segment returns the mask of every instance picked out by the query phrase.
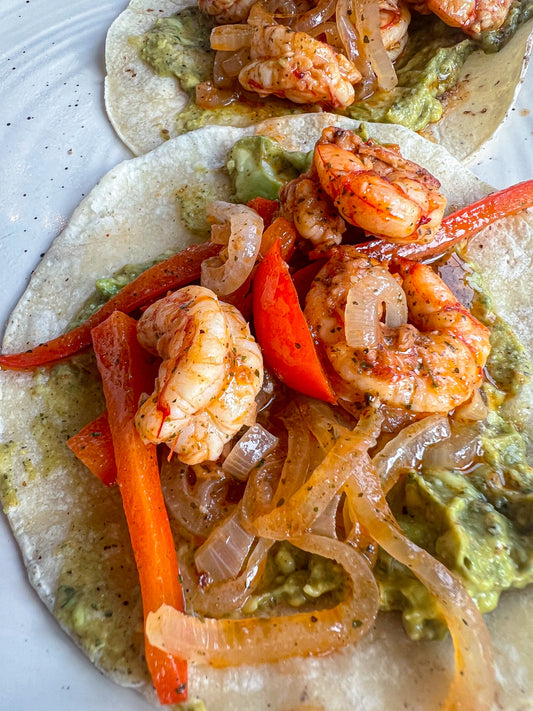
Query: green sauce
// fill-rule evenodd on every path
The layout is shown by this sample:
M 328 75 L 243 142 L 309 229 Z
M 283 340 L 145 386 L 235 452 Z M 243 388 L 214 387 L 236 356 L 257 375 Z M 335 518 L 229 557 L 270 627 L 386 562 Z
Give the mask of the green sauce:
M 333 561 L 314 554 L 309 554 L 296 548 L 287 542 L 280 542 L 274 546 L 267 559 L 267 568 L 260 586 L 254 595 L 250 596 L 243 607 L 244 615 L 260 615 L 279 605 L 286 604 L 295 609 L 310 603 L 315 607 L 319 598 L 321 606 L 327 607 L 334 605 L 346 595 L 347 577 L 342 567 Z
M 286 151 L 275 141 L 265 136 L 250 136 L 238 140 L 228 155 L 226 167 L 232 183 L 235 200 L 240 203 L 246 203 L 253 198 L 259 196 L 271 199 L 277 199 L 281 187 L 309 168 L 313 153 L 295 152 Z
M 191 93 L 198 83 L 206 81 L 212 77 L 214 58 L 214 54 L 210 48 L 210 32 L 214 23 L 196 8 L 186 8 L 177 14 L 169 17 L 159 18 L 151 28 L 139 39 L 133 40 L 138 44 L 141 58 L 152 67 L 159 76 L 176 76 L 184 92 Z
M 421 22 L 413 22 L 409 34 L 408 44 L 396 67 L 398 85 L 390 92 L 377 92 L 367 100 L 355 103 L 344 112 L 352 118 L 374 122 L 401 124 L 416 131 L 422 130 L 430 123 L 437 121 L 441 118 L 443 110 L 440 98 L 457 84 L 462 66 L 475 47 L 472 40 L 464 38 L 463 34 L 446 26 L 438 20 L 425 20 Z M 428 36 L 435 38 L 428 41 Z

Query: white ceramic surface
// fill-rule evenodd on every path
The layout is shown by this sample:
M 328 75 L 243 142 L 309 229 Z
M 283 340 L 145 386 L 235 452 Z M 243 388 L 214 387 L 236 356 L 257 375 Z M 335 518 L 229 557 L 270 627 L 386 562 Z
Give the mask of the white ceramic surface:
M 82 197 L 109 168 L 130 155 L 114 134 L 103 109 L 104 47 L 106 29 L 126 4 L 123 0 L 1 0 L 0 17 L 0 330 L 25 287 L 32 269 Z M 0 515 L 0 711 L 67 711 L 99 711 L 112 708 L 116 711 L 147 711 L 147 705 L 135 692 L 119 688 L 101 676 L 62 632 L 29 585 L 19 555 L 4 517 Z M 472 167 L 481 178 L 498 187 L 533 177 L 533 91 L 533 70 L 529 71 L 521 95 L 494 143 L 474 160 Z

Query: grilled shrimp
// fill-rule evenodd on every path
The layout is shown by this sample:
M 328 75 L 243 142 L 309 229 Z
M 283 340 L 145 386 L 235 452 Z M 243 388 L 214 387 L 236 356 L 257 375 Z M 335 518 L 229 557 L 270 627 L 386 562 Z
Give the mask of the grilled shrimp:
M 502 25 L 506 18 L 513 0 L 409 0 L 417 11 L 424 13 L 429 10 L 435 14 L 448 25 L 461 28 L 467 34 L 475 36 L 484 31 L 498 29 Z
M 446 198 L 439 192 L 440 182 L 426 170 L 417 164 L 402 157 L 396 149 L 377 144 L 371 140 L 365 142 L 351 131 L 331 127 L 324 130 L 315 148 L 313 167 L 324 190 L 333 200 L 342 217 L 351 224 L 363 228 L 366 232 L 390 241 L 423 243 L 430 240 L 440 225 L 446 204 Z
M 263 381 L 263 366 L 261 353 L 239 311 L 234 307 L 219 301 L 213 292 L 201 286 L 187 286 L 156 302 L 145 311 L 138 323 L 138 339 L 143 347 L 162 358 L 154 393 L 140 406 L 136 416 L 136 426 L 144 441 L 155 443 L 167 442 L 183 463 L 194 464 L 219 458 L 224 446 L 243 425 L 254 424 L 256 410 L 255 399 Z
M 254 28 L 251 40 L 250 57 L 252 61 L 242 68 L 238 76 L 240 83 L 244 88 L 257 93 L 262 97 L 273 95 L 291 100 L 296 103 L 315 103 L 343 109 L 353 103 L 355 96 L 353 85 L 361 79 L 360 73 L 346 57 L 337 53 L 328 45 L 303 32 L 295 32 L 282 25 L 273 24 Z
M 376 395 L 387 405 L 408 410 L 413 413 L 448 412 L 469 399 L 482 381 L 482 371 L 490 350 L 489 330 L 472 316 L 428 265 L 403 260 L 394 275 L 384 266 L 375 260 L 358 256 L 355 246 L 335 248 L 332 258 L 318 274 L 307 296 L 305 313 L 314 336 L 326 357 L 337 394 L 345 400 L 356 400 L 367 394 Z
M 202 12 L 215 18 L 218 23 L 237 23 L 246 20 L 250 11 L 256 0 L 198 0 L 198 6 Z
M 408 28 L 411 17 L 407 4 L 402 0 L 380 0 L 379 6 L 381 33 L 383 44 L 390 58 L 393 63 L 400 55 L 404 49 L 408 39 Z
M 283 207 L 283 211 L 287 218 L 293 221 L 300 235 L 311 242 L 316 246 L 322 245 L 326 247 L 340 244 L 346 226 L 344 221 L 337 212 L 332 204 L 316 181 L 304 174 L 282 186 L 279 196 Z

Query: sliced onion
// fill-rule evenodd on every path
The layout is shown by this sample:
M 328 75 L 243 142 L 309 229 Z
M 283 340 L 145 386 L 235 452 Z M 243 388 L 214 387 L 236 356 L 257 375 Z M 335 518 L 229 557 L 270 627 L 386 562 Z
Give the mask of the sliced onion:
M 311 441 L 310 434 L 296 406 L 292 402 L 280 418 L 286 426 L 288 435 L 287 453 L 278 470 L 264 471 L 264 467 L 251 475 L 242 500 L 242 508 L 245 526 L 249 526 L 249 519 L 266 513 L 289 498 L 306 480 L 311 460 Z M 263 495 L 257 495 L 261 491 Z
M 215 529 L 204 543 L 195 551 L 194 560 L 198 571 L 207 573 L 213 582 L 235 577 L 239 574 L 254 541 L 254 536 L 243 529 L 240 520 L 240 512 L 237 508 L 231 516 L 227 517 L 224 522 Z
M 431 447 L 426 452 L 423 459 L 423 465 L 428 468 L 461 469 L 469 469 L 484 452 L 480 435 L 480 427 L 475 424 L 453 424 L 451 435 L 449 439 Z
M 211 48 L 214 50 L 231 51 L 235 51 L 251 45 L 251 41 L 253 30 L 248 24 L 232 24 L 228 25 L 221 25 L 214 28 L 211 33 Z
M 249 27 L 257 27 L 261 28 L 268 25 L 276 24 L 275 15 L 267 9 L 266 5 L 261 2 L 256 2 L 251 9 L 247 20 Z M 284 0 L 286 4 L 285 6 L 285 10 L 283 10 L 283 6 L 280 8 L 282 12 L 288 12 L 292 14 L 292 7 L 291 9 L 292 0 Z
M 358 552 L 346 544 L 320 536 L 306 534 L 290 541 L 300 549 L 335 560 L 344 568 L 351 580 L 354 593 L 333 608 L 276 617 L 214 620 L 189 616 L 165 604 L 147 616 L 146 634 L 150 643 L 170 653 L 195 662 L 221 667 L 275 662 L 290 657 L 324 654 L 357 642 L 371 628 L 379 607 L 378 589 L 368 564 Z
M 222 466 L 223 471 L 232 476 L 242 481 L 246 480 L 252 468 L 256 466 L 260 460 L 276 446 L 278 442 L 278 438 L 273 435 L 264 428 L 260 424 L 256 423 L 240 438 L 226 458 Z
M 275 542 L 265 539 L 258 539 L 252 551 L 249 556 L 244 569 L 237 577 L 210 584 L 206 589 L 202 589 L 197 586 L 192 599 L 192 606 L 196 613 L 212 617 L 221 617 L 241 608 L 249 596 L 253 593 L 260 582 L 266 563 L 267 553 Z
M 284 458 L 277 456 L 277 452 L 275 451 L 266 457 L 264 464 L 252 470 L 247 482 L 246 487 L 242 501 L 242 506 L 243 520 L 246 528 L 248 528 L 248 519 L 251 511 L 255 515 L 269 511 L 272 506 L 273 497 L 276 490 L 284 463 Z
M 336 494 L 326 508 L 318 518 L 314 522 L 311 528 L 311 532 L 318 535 L 322 535 L 331 538 L 337 538 L 337 519 L 338 511 L 341 499 L 341 494 Z
M 329 19 L 335 12 L 336 0 L 319 0 L 316 6 L 305 12 L 299 14 L 291 21 L 290 25 L 291 29 L 295 31 L 308 33 L 311 29 L 315 28 Z
M 361 100 L 371 95 L 375 88 L 375 75 L 367 56 L 367 50 L 364 38 L 364 29 L 362 19 L 362 4 L 357 0 L 337 0 L 336 11 L 336 21 L 338 33 L 346 55 L 356 67 L 362 78 L 356 88 L 357 92 L 357 100 Z
M 220 90 L 224 90 L 228 91 L 234 89 L 235 80 L 226 70 L 225 63 L 228 59 L 234 57 L 235 53 L 232 52 L 216 51 L 213 67 L 212 81 L 215 87 Z
M 201 271 L 201 285 L 214 291 L 217 295 L 222 296 L 232 293 L 244 283 L 254 267 L 259 252 L 264 225 L 263 220 L 256 211 L 243 205 L 239 205 L 221 201 L 215 201 L 208 207 L 208 217 L 213 221 L 212 230 L 213 240 L 227 244 L 227 258 L 223 263 L 219 256 L 203 260 Z
M 235 91 L 228 89 L 219 89 L 209 82 L 202 82 L 196 85 L 195 94 L 196 103 L 200 108 L 213 109 L 228 105 L 234 101 L 236 97 Z
M 368 60 L 375 74 L 379 88 L 385 91 L 391 91 L 397 84 L 397 78 L 395 70 L 391 60 L 384 45 L 381 32 L 381 25 L 379 3 L 374 0 L 362 0 L 362 27 L 363 37 L 367 38 L 366 44 Z
M 353 3 L 352 0 L 338 0 L 336 4 L 336 20 L 338 32 L 344 48 L 346 56 L 355 64 L 363 76 L 368 75 L 370 69 L 369 65 L 364 66 L 364 61 L 360 55 L 357 36 L 357 19 L 355 21 L 355 27 L 351 18 L 355 10 L 356 19 L 360 15 L 357 2 Z M 366 68 L 366 72 L 361 70 Z
M 446 416 L 435 414 L 413 423 L 405 427 L 374 456 L 372 462 L 380 479 L 384 493 L 388 492 L 396 482 L 399 474 L 403 469 L 416 467 L 423 457 L 428 446 L 440 442 L 449 438 L 451 433 L 449 421 Z
M 265 366 L 264 368 L 264 374 L 262 386 L 256 398 L 257 414 L 263 411 L 273 400 L 276 394 L 276 390 L 279 384 L 279 382 Z
M 241 70 L 250 60 L 248 48 L 244 48 L 234 53 L 230 53 L 230 55 L 222 59 L 221 64 L 223 71 L 225 75 L 232 78 L 237 76 Z
M 348 291 L 344 317 L 345 321 L 345 335 L 347 344 L 354 348 L 376 348 L 380 342 L 379 333 L 382 314 L 385 306 L 385 326 L 392 328 L 396 328 L 407 322 L 407 304 L 404 291 L 394 277 L 384 268 L 376 267 L 371 274 L 365 275 L 354 285 Z
M 280 505 L 296 492 L 306 481 L 311 463 L 311 439 L 309 431 L 296 405 L 291 403 L 281 418 L 287 430 L 288 436 L 287 454 L 273 500 L 274 507 Z
M 161 467 L 161 482 L 166 504 L 169 510 L 185 529 L 197 536 L 207 537 L 213 528 L 232 512 L 235 506 L 225 502 L 228 489 L 228 478 L 223 476 L 203 478 L 197 477 L 196 483 L 191 487 L 188 481 L 189 466 L 181 462 L 174 456 L 170 461 L 163 459 Z
M 408 567 L 436 599 L 451 634 L 455 650 L 455 676 L 442 709 L 449 711 L 464 709 L 471 711 L 485 711 L 492 708 L 494 697 L 494 672 L 491 640 L 481 614 L 464 588 L 446 567 L 406 537 L 396 523 L 387 503 L 375 468 L 366 454 L 361 454 L 360 464 L 347 481 L 344 489 L 353 512 L 352 517 L 357 519 L 380 546 L 394 558 Z M 354 437 L 354 447 L 359 445 Z
M 267 513 L 253 517 L 248 516 L 247 511 L 243 510 L 245 528 L 259 536 L 279 540 L 303 534 L 325 510 L 333 498 L 340 490 L 354 468 L 359 467 L 360 454 L 376 444 L 373 432 L 367 431 L 366 424 L 356 428 L 349 438 L 341 436 L 337 438 L 332 434 L 332 425 L 325 423 L 320 434 L 311 422 L 307 424 L 319 441 L 321 435 L 332 438 L 334 442 L 321 463 L 313 471 L 311 475 L 290 497 Z
M 315 28 L 310 29 L 308 33 L 310 36 L 316 38 L 323 35 L 327 44 L 328 44 L 338 52 L 344 53 L 344 48 L 340 38 L 336 22 L 332 21 L 328 21 Z

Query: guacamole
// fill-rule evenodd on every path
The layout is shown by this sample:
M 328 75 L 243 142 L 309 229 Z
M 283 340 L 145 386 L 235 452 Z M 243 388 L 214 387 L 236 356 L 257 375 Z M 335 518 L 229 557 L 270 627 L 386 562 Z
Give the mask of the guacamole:
M 170 17 L 159 18 L 151 29 L 139 38 L 133 39 L 139 46 L 139 52 L 142 59 L 153 67 L 159 76 L 176 76 L 182 89 L 188 93 L 192 92 L 198 83 L 206 81 L 212 77 L 214 58 L 214 54 L 210 49 L 210 31 L 215 24 L 195 7 L 189 7 Z
M 157 263 L 171 256 L 170 252 L 164 253 L 152 260 L 137 264 L 127 264 L 117 270 L 113 274 L 101 278 L 96 281 L 94 290 L 86 300 L 78 312 L 67 326 L 68 331 L 83 323 L 112 297 L 116 295 L 120 290 L 143 272 Z
M 278 198 L 280 188 L 286 183 L 295 178 L 301 173 L 307 171 L 311 163 L 313 153 L 293 152 L 285 151 L 276 141 L 264 136 L 251 136 L 240 139 L 230 151 L 226 163 L 226 167 L 232 183 L 234 195 L 237 202 L 246 203 L 253 198 L 259 196 L 274 200 Z

